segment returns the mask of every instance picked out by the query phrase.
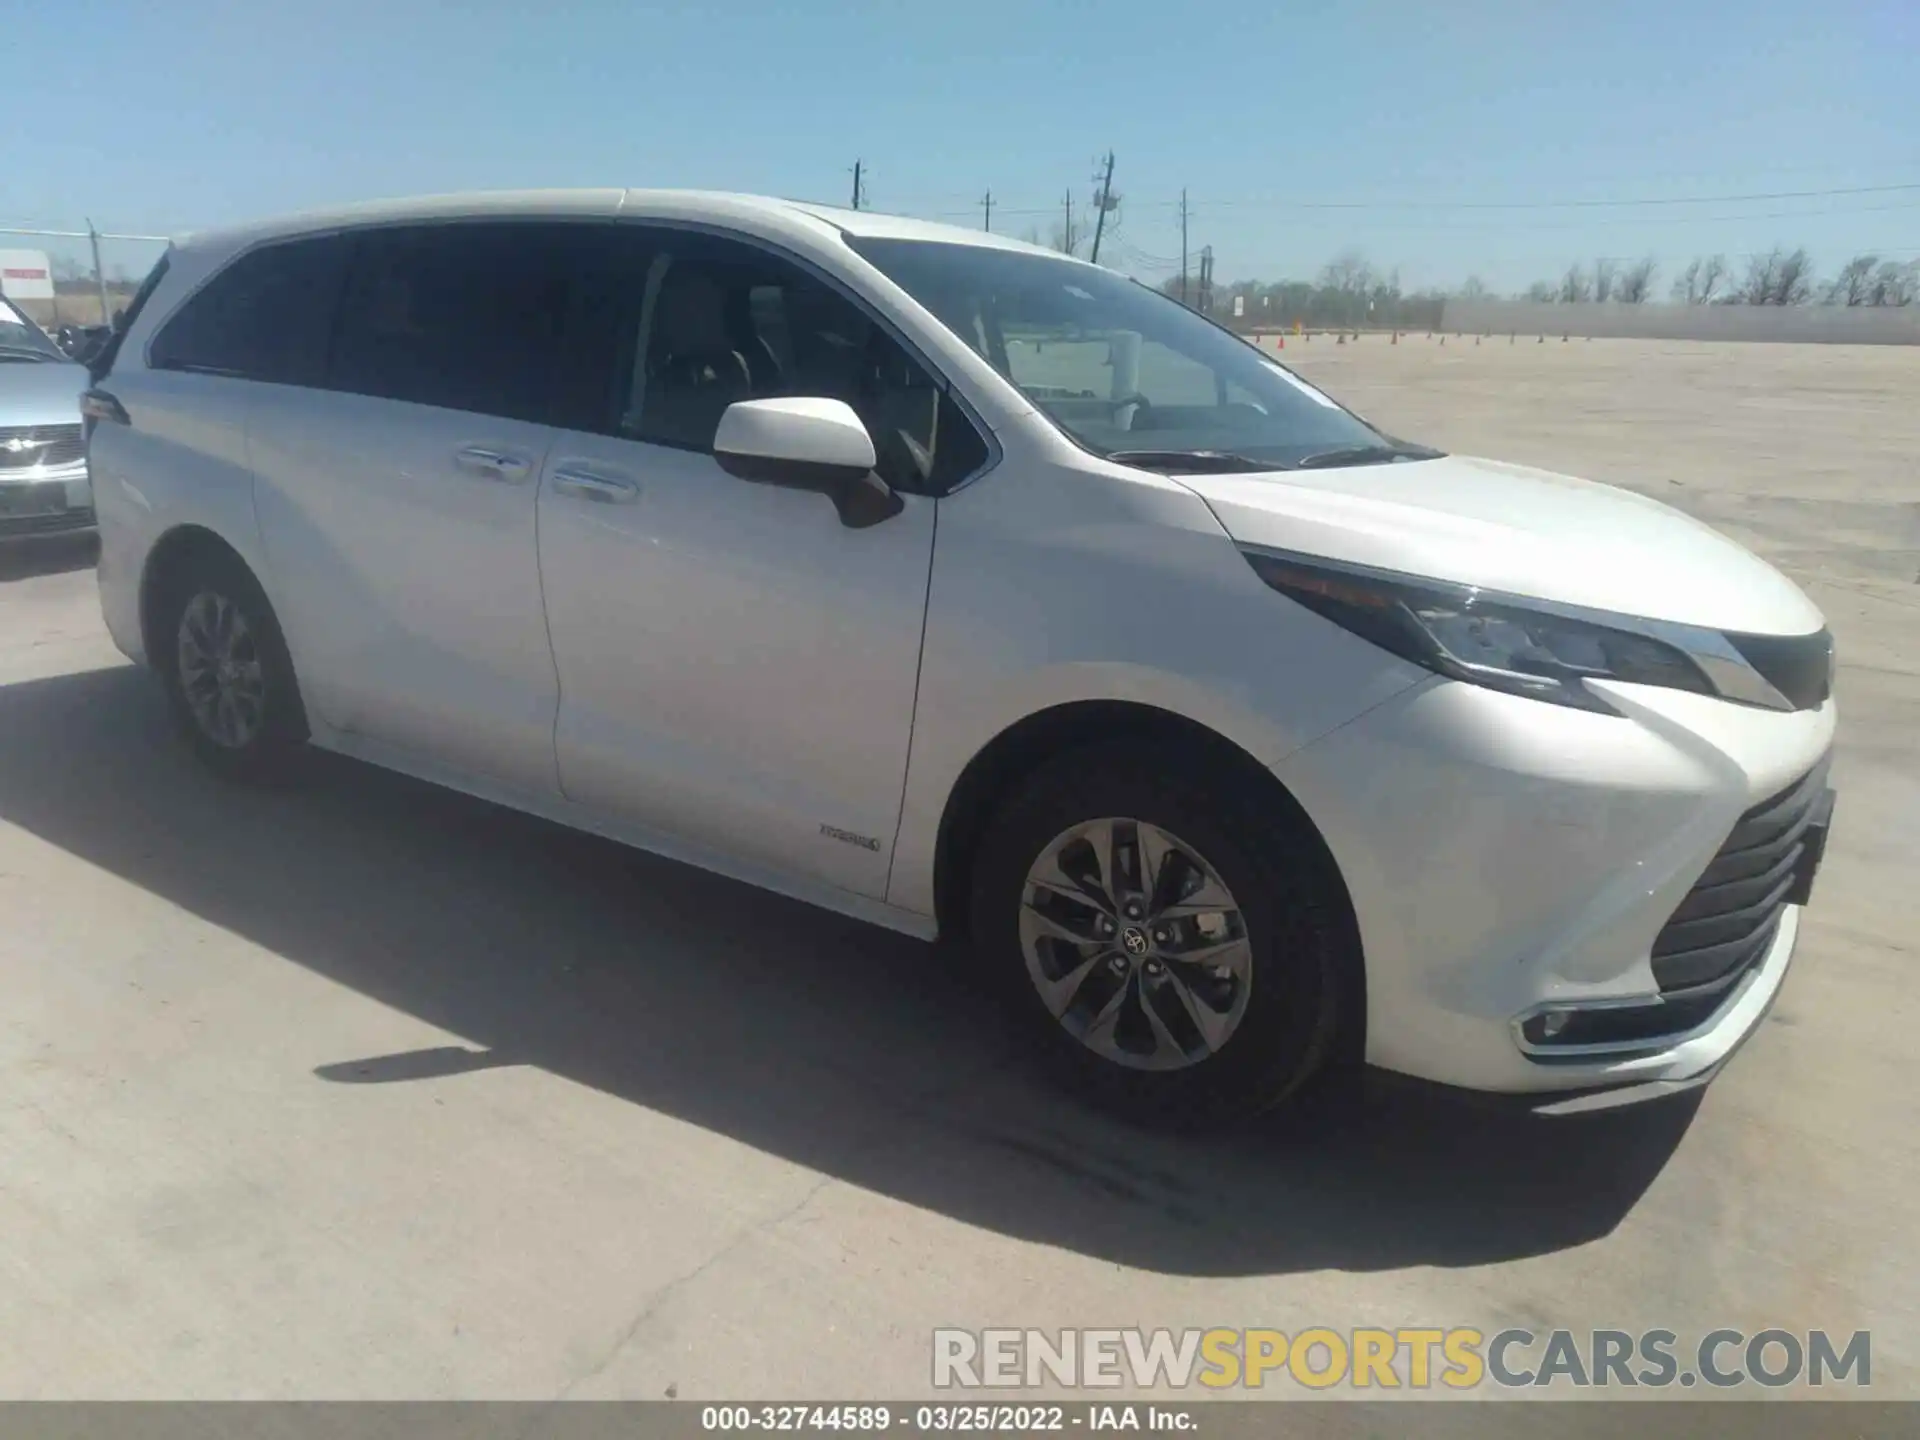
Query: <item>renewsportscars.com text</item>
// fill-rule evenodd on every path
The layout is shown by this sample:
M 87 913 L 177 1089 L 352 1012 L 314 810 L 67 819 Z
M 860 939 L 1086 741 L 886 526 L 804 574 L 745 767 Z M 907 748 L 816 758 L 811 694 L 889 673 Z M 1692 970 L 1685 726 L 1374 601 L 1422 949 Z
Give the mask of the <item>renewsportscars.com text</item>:
M 1034 1329 L 935 1330 L 931 1381 L 937 1389 L 1014 1388 L 1257 1389 L 1270 1384 L 1293 1384 L 1312 1389 L 1472 1389 L 1490 1384 L 1501 1388 L 1870 1386 L 1871 1332 L 1718 1329 L 1687 1341 L 1672 1331 L 1480 1329 L 1313 1327 L 1290 1334 L 1274 1329 Z

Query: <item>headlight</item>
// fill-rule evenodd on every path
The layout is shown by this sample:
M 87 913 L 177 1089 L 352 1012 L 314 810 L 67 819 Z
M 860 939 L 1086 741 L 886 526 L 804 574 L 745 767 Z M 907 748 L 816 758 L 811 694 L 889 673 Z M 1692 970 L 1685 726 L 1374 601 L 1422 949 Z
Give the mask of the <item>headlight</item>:
M 1605 679 L 1714 695 L 1720 692 L 1695 661 L 1678 648 L 1629 630 L 1555 614 L 1506 597 L 1491 598 L 1470 587 L 1343 568 L 1248 550 L 1242 552 L 1268 585 L 1346 629 L 1419 666 L 1460 681 L 1608 715 L 1620 713 L 1584 682 Z

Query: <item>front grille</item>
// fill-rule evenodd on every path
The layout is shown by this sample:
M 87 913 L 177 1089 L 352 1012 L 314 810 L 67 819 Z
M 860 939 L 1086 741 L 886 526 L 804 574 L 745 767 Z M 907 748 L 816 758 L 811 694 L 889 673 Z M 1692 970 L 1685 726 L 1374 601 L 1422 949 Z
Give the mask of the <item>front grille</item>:
M 1815 634 L 1786 637 L 1728 633 L 1726 640 L 1797 710 L 1818 709 L 1831 695 L 1834 669 L 1834 649 L 1830 631 L 1823 629 Z
M 0 427 L 0 471 L 72 464 L 85 458 L 81 425 L 75 424 L 25 427 Z
M 90 507 L 79 507 L 61 512 L 20 516 L 10 516 L 0 512 L 0 537 L 55 533 L 92 528 L 96 522 L 95 511 Z
M 1828 763 L 1824 761 L 1798 783 L 1747 811 L 1655 940 L 1651 954 L 1652 971 L 1665 998 L 1713 1002 L 1764 956 L 1777 930 L 1781 914 L 1796 883 L 1796 871 L 1825 791 Z

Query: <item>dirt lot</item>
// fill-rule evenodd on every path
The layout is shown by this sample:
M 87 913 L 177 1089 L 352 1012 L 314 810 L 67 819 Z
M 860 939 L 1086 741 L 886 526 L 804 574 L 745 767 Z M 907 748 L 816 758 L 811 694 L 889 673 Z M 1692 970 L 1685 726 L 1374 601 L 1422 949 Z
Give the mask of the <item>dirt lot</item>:
M 1139 1137 L 1083 1115 L 1027 1076 L 966 988 L 905 940 L 342 762 L 291 794 L 244 793 L 210 783 L 170 744 L 152 688 L 105 641 L 84 548 L 0 554 L 0 1373 L 5 1397 L 914 1396 L 926 1393 L 934 1325 L 1669 1327 L 1689 1342 L 1714 1327 L 1872 1330 L 1875 1393 L 1920 1395 L 1920 1141 L 1912 1124 L 1920 891 L 1920 350 L 1369 338 L 1288 346 L 1287 360 L 1398 434 L 1616 481 L 1690 509 L 1759 548 L 1805 584 L 1831 617 L 1843 657 L 1838 829 L 1794 973 L 1771 1022 L 1700 1102 L 1589 1122 L 1497 1123 L 1428 1099 L 1382 1105 L 1315 1149 L 1267 1132 L 1209 1144 Z

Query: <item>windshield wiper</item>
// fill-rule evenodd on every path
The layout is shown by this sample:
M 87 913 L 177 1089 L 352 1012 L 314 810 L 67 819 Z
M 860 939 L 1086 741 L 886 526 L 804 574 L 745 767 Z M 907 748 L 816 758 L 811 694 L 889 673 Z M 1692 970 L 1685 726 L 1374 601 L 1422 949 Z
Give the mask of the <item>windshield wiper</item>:
M 1137 449 L 1106 452 L 1105 458 L 1118 463 L 1165 471 L 1197 473 L 1234 473 L 1265 472 L 1289 468 L 1280 462 L 1260 459 L 1232 452 L 1212 449 Z
M 1344 447 L 1311 454 L 1295 462 L 1288 468 L 1301 469 L 1336 468 L 1350 466 L 1389 463 L 1399 460 L 1428 460 L 1442 457 L 1444 452 L 1425 446 L 1391 443 Z
M 57 358 L 48 352 L 32 346 L 0 344 L 0 355 L 28 357 L 37 360 L 49 360 Z

